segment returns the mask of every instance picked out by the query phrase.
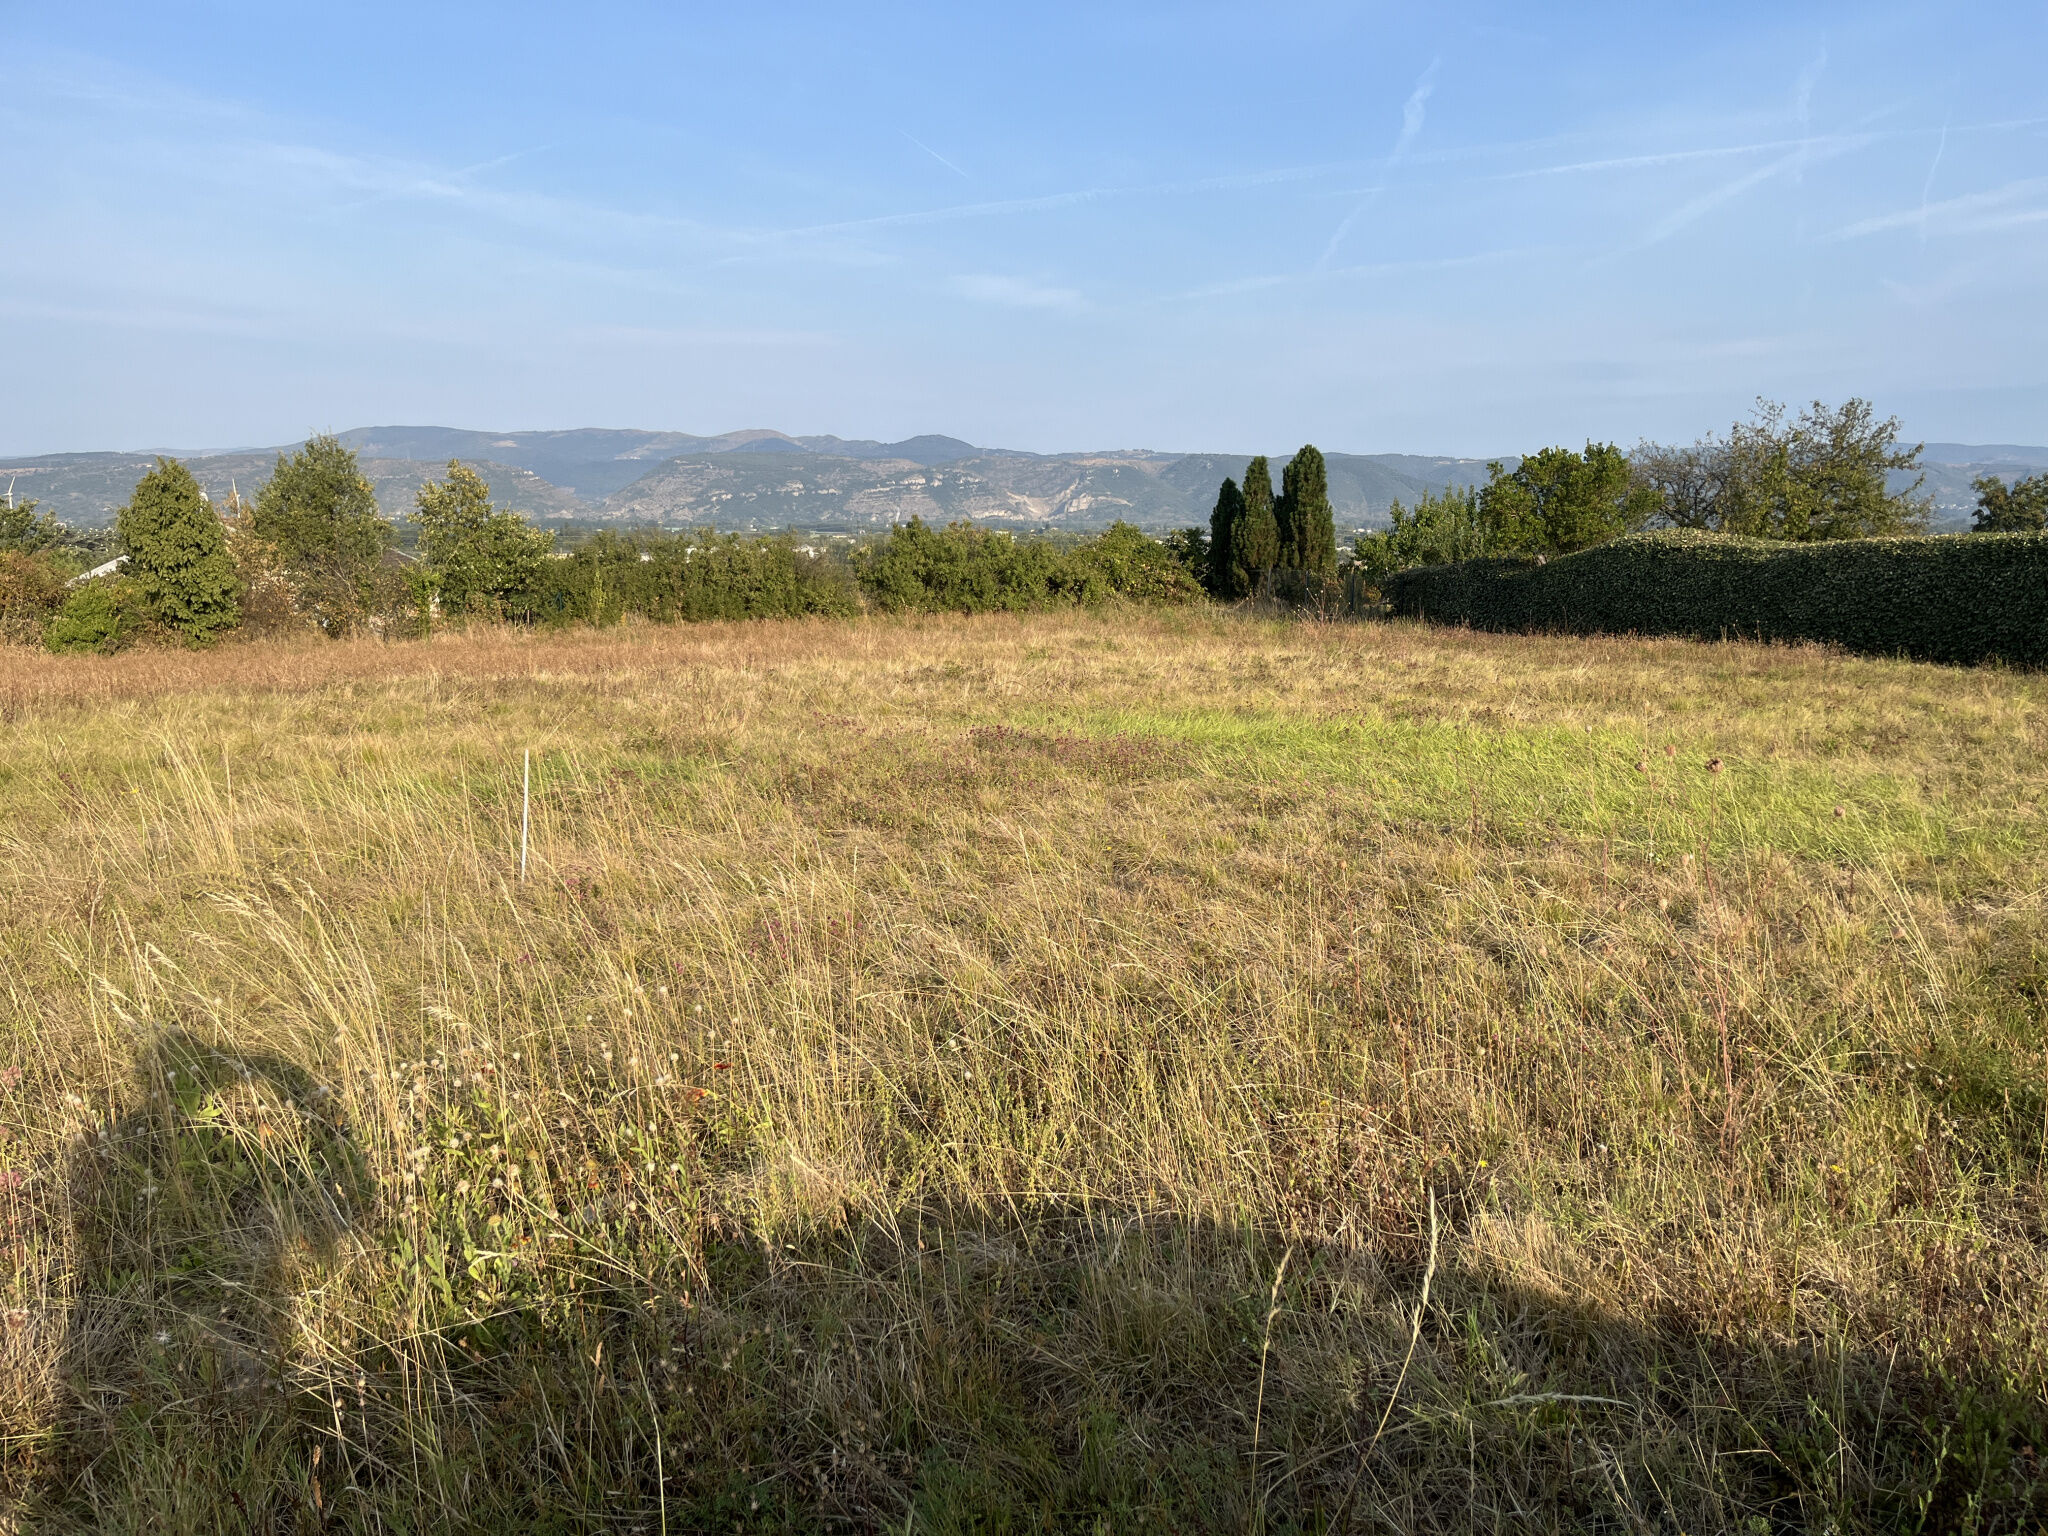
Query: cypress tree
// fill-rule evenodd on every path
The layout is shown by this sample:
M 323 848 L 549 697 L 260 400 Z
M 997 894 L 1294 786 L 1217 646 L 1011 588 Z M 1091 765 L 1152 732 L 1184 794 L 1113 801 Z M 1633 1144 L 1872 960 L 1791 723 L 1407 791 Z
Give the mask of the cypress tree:
M 1245 510 L 1245 500 L 1235 481 L 1226 477 L 1222 484 L 1211 516 L 1206 585 L 1213 596 L 1227 601 L 1242 597 L 1234 564 L 1234 552 Z
M 1259 455 L 1248 463 L 1243 485 L 1244 516 L 1233 542 L 1232 561 L 1242 595 L 1256 590 L 1263 576 L 1280 564 L 1281 551 L 1274 509 L 1272 480 L 1267 459 Z
M 1336 574 L 1337 560 L 1333 513 L 1328 495 L 1326 462 L 1318 449 L 1306 444 L 1284 469 L 1282 494 L 1276 510 L 1282 566 L 1331 578 Z
M 225 526 L 188 469 L 181 462 L 161 457 L 136 485 L 129 504 L 117 510 L 116 531 L 129 557 L 129 573 L 135 579 L 154 620 L 192 644 L 207 644 L 241 621 L 238 573 L 227 549 Z

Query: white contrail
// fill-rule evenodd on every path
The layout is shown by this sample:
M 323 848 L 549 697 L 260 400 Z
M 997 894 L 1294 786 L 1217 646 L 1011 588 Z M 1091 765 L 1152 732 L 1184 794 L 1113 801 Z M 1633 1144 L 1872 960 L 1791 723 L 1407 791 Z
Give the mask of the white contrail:
M 1432 94 L 1441 58 L 1433 60 L 1418 80 L 1404 104 L 1402 126 L 1393 148 L 1383 165 L 1381 179 L 1402 159 L 1423 128 L 1427 101 Z M 1375 185 L 1354 207 L 1336 229 L 1316 263 L 1316 271 L 1325 270 L 1342 242 L 1359 219 L 1377 198 L 1381 187 Z
M 1929 199 L 1945 149 L 1949 126 L 1946 120 L 1923 187 L 1920 208 L 1921 216 L 1920 239 L 1924 243 L 1927 237 L 1926 215 Z
M 942 155 L 905 130 L 899 129 L 905 138 L 945 167 L 971 182 L 973 178 L 956 164 Z

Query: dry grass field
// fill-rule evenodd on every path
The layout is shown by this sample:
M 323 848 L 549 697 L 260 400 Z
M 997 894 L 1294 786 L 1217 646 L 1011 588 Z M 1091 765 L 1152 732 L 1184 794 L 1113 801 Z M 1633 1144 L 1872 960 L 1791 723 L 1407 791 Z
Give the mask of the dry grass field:
M 0 654 L 0 1528 L 125 1531 L 2019 1531 L 2048 1522 L 2048 679 L 1758 648 L 1128 614 L 624 630 L 66 658 Z M 533 753 L 530 868 L 519 880 L 521 754 Z

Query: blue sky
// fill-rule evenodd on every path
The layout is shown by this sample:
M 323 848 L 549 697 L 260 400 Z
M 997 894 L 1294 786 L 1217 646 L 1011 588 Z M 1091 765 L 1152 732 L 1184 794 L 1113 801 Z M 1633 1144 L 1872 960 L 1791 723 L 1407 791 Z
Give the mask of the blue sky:
M 1037 450 L 1127 447 L 1245 451 L 1313 440 L 1333 450 L 1484 454 L 1594 438 L 1686 437 L 1723 425 L 1760 394 L 1792 400 L 1864 394 L 1930 440 L 2048 441 L 2048 5 L 2031 4 L 674 6 L 1 4 L 0 451 L 258 445 L 355 425 L 753 427 L 885 438 L 930 431 Z

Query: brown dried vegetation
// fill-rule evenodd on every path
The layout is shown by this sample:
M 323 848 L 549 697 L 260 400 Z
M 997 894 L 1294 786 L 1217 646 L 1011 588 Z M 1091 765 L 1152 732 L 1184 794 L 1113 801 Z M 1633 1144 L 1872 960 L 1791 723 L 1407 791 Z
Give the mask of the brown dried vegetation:
M 10 1508 L 53 1529 L 916 1530 L 2027 1529 L 2043 1520 L 2048 1334 L 2044 681 L 1789 650 L 1128 614 L 467 635 L 56 658 L 0 649 L 0 1433 Z M 535 781 L 529 879 L 517 881 L 522 751 Z

